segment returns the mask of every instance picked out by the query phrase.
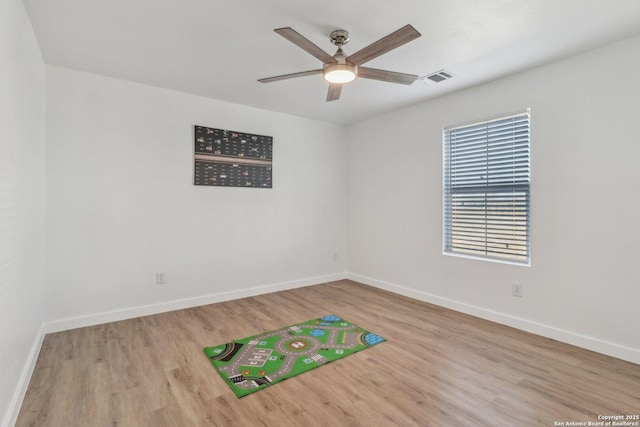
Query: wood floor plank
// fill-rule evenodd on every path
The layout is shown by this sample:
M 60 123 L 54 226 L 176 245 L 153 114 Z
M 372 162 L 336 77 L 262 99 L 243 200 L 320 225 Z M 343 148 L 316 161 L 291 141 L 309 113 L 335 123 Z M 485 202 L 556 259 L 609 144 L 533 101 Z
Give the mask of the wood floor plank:
M 339 281 L 46 335 L 16 426 L 319 426 L 553 426 L 555 421 L 597 421 L 597 415 L 640 413 L 640 366 L 350 281 Z M 387 342 L 283 382 L 238 400 L 202 353 L 203 348 L 331 313 L 339 315 L 386 338 Z

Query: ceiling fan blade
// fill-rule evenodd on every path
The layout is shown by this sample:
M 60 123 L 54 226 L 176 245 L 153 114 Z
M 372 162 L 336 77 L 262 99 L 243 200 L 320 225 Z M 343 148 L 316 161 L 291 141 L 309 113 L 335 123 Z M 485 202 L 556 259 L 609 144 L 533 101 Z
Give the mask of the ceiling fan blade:
M 301 77 L 318 74 L 321 74 L 323 70 L 321 69 L 315 69 L 317 70 L 312 70 L 294 73 L 276 76 L 257 80 L 262 83 L 266 83 L 295 78 Z
M 326 64 L 331 64 L 338 63 L 338 61 L 326 52 L 320 48 L 290 27 L 281 28 L 273 30 L 280 35 L 309 53 L 321 61 Z
M 421 35 L 415 28 L 410 25 L 407 25 L 388 35 L 364 48 L 347 58 L 347 60 L 353 64 L 358 66 L 413 40 L 421 36 Z
M 331 84 L 330 83 L 326 101 L 328 102 L 338 100 L 340 97 L 343 84 Z
M 365 67 L 358 67 L 358 77 L 383 81 L 387 82 L 396 83 L 407 85 L 411 85 L 419 76 L 408 74 L 389 71 L 376 69 Z

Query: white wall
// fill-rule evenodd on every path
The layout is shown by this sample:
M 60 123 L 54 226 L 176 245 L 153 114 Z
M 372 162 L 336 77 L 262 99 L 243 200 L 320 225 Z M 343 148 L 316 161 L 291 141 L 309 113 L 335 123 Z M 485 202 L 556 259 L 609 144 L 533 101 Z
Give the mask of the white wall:
M 352 277 L 365 282 L 614 355 L 640 363 L 640 329 L 638 323 L 640 236 L 639 216 L 640 154 L 640 38 L 636 38 L 354 125 L 349 130 L 349 270 Z M 442 152 L 441 133 L 444 126 L 519 110 L 531 107 L 532 135 L 532 263 L 531 268 L 472 260 L 442 255 Z M 511 297 L 511 282 L 524 284 L 524 298 Z
M 0 0 L 0 424 L 7 425 L 12 421 L 13 409 L 22 396 L 31 371 L 31 365 L 41 342 L 39 333 L 43 312 L 44 163 L 44 65 L 29 21 L 21 0 Z
M 346 154 L 341 127 L 47 65 L 47 148 L 46 287 L 48 331 L 135 315 L 308 284 L 344 277 L 346 270 Z M 199 125 L 274 136 L 273 189 L 207 187 L 193 186 L 193 125 Z M 155 272 L 165 272 L 167 285 L 155 285 Z

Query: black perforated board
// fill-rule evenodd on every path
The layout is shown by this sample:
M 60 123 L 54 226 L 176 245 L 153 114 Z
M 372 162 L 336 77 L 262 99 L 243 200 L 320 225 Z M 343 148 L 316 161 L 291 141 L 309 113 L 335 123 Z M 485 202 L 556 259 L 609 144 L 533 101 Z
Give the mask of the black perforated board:
M 194 154 L 194 185 L 266 188 L 272 188 L 272 166 L 273 138 L 269 136 L 259 135 L 200 126 L 195 126 L 194 133 L 194 141 L 195 145 Z

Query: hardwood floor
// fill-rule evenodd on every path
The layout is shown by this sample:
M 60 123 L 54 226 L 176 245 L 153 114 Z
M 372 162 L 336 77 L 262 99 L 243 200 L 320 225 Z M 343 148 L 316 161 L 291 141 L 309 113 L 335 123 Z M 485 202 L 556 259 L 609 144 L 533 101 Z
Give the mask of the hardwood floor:
M 554 426 L 554 422 L 598 421 L 598 415 L 640 415 L 640 366 L 357 283 L 341 281 L 46 335 L 16 426 L 408 426 Z M 270 387 L 238 400 L 203 354 L 202 348 L 328 314 L 335 314 L 386 338 L 387 342 Z

